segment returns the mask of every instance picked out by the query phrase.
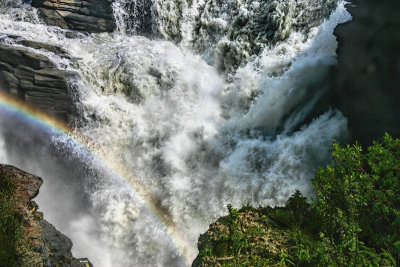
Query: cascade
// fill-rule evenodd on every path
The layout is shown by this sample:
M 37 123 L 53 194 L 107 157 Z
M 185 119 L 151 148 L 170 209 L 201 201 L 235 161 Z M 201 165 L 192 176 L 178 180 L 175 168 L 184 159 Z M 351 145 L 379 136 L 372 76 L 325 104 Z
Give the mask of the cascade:
M 46 55 L 57 68 L 78 73 L 68 81 L 77 108 L 71 123 L 73 130 L 85 139 L 88 147 L 107 152 L 117 162 L 113 167 L 72 141 L 70 137 L 39 126 L 14 112 L 0 109 L 0 159 L 2 163 L 13 164 L 42 177 L 45 181 L 38 202 L 50 221 L 73 240 L 73 255 L 89 257 L 96 266 L 188 266 L 197 254 L 197 239 L 215 219 L 226 213 L 226 205 L 282 205 L 297 188 L 306 196 L 312 196 L 310 181 L 316 168 L 328 162 L 330 141 L 346 136 L 347 120 L 338 110 L 329 110 L 311 120 L 307 120 L 316 104 L 324 94 L 324 89 L 316 86 L 329 68 L 336 63 L 335 52 L 337 44 L 332 32 L 337 25 L 351 19 L 342 1 L 226 1 L 115 0 L 113 6 L 116 28 L 113 33 L 76 34 L 72 39 L 67 30 L 46 25 L 39 17 L 36 9 L 23 1 L 0 0 L 0 44 L 22 47 L 13 36 L 42 42 L 63 48 L 70 57 L 60 56 L 57 52 L 31 48 L 36 53 Z M 275 11 L 265 17 L 268 9 Z
M 133 35 L 133 34 L 140 35 L 149 35 L 154 34 L 156 30 L 155 28 L 154 21 L 156 16 L 155 11 L 153 7 L 153 2 L 149 0 L 139 0 L 131 1 L 123 0 L 113 1 L 113 11 L 116 22 L 118 32 Z

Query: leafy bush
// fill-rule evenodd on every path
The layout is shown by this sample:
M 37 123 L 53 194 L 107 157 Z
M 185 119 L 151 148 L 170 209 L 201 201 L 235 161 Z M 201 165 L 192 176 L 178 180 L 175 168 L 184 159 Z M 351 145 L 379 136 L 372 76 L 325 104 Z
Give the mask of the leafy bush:
M 364 153 L 361 147 L 357 144 L 344 147 L 334 144 L 332 153 L 333 159 L 333 165 L 319 170 L 313 182 L 314 187 L 317 198 L 313 206 L 315 212 L 320 221 L 320 231 L 334 246 L 334 252 L 330 255 L 336 263 L 348 265 L 364 265 L 379 263 L 393 265 L 400 260 L 400 176 L 400 140 L 385 134 L 382 143 L 376 142 Z

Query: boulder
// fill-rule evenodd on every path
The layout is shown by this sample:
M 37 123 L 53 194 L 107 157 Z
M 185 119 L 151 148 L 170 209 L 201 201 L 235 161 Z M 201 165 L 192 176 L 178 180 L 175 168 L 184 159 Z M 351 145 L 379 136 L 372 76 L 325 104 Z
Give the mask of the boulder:
M 87 1 L 79 0 L 33 0 L 32 5 L 39 9 L 41 16 L 48 25 L 52 25 L 71 30 L 91 32 L 112 32 L 114 28 L 113 12 L 112 7 L 112 0 L 85 0 Z

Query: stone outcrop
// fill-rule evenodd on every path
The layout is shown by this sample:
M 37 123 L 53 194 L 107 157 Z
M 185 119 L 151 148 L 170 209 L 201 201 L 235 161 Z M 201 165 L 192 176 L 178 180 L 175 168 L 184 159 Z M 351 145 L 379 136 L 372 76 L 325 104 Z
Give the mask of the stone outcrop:
M 114 24 L 112 6 L 112 0 L 85 0 L 87 1 L 79 0 L 33 0 L 32 5 L 37 8 L 38 8 L 42 17 L 48 25 L 58 26 L 65 29 L 90 32 L 112 32 L 114 28 Z
M 374 140 L 383 136 L 386 131 L 395 137 L 400 137 L 400 125 L 399 121 L 400 115 L 400 36 L 399 32 L 400 24 L 400 17 L 398 13 L 400 2 L 396 0 L 378 1 L 372 0 L 356 1 L 352 0 L 352 5 L 347 6 L 348 11 L 352 14 L 353 20 L 337 27 L 335 31 L 338 41 L 338 64 L 334 72 L 329 99 L 331 106 L 340 109 L 348 119 L 349 129 L 353 139 L 358 140 L 364 144 L 369 144 Z
M 93 266 L 88 259 L 77 259 L 73 257 L 71 252 L 72 244 L 71 240 L 60 232 L 52 225 L 43 218 L 43 214 L 38 211 L 38 205 L 32 199 L 38 195 L 39 189 L 43 182 L 41 178 L 25 172 L 12 166 L 0 164 L 0 172 L 8 177 L 15 186 L 15 196 L 17 203 L 17 208 L 23 219 L 25 231 L 25 236 L 28 243 L 28 250 L 24 252 L 23 256 L 27 258 L 30 266 L 45 266 L 84 267 Z
M 282 252 L 287 253 L 294 241 L 289 228 L 281 225 L 277 219 L 272 216 L 274 209 L 270 208 L 250 208 L 238 211 L 236 222 L 233 221 L 230 215 L 219 218 L 216 222 L 212 223 L 207 231 L 199 236 L 198 243 L 199 254 L 192 263 L 192 267 L 221 266 L 284 266 L 279 263 L 279 258 Z M 284 210 L 284 208 L 278 208 L 275 210 Z
M 34 52 L 29 48 L 39 49 L 56 53 L 62 56 L 67 56 L 61 48 L 37 42 L 21 39 L 17 42 L 27 47 L 20 47 L 4 45 L 0 45 L 0 90 L 20 99 L 27 103 L 40 109 L 53 116 L 67 121 L 69 115 L 72 111 L 73 102 L 68 87 L 67 81 L 74 76 L 74 73 L 57 69 L 54 65 L 45 55 Z

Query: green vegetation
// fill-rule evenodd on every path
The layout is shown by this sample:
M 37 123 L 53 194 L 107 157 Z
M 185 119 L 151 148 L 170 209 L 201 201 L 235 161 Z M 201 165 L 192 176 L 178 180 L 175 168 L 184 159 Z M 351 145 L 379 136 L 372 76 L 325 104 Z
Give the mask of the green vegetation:
M 19 256 L 17 251 L 19 246 L 23 239 L 23 232 L 22 219 L 20 214 L 17 209 L 16 205 L 16 201 L 14 196 L 15 190 L 15 186 L 11 183 L 10 179 L 0 172 L 0 266 L 21 266 L 20 263 L 21 257 Z
M 381 142 L 376 142 L 365 151 L 357 144 L 344 147 L 334 143 L 332 150 L 332 165 L 318 170 L 313 182 L 316 197 L 311 205 L 297 190 L 284 207 L 271 208 L 267 207 L 258 209 L 247 207 L 237 210 L 228 205 L 229 215 L 212 224 L 208 232 L 200 237 L 199 242 L 200 253 L 192 266 L 393 266 L 400 266 L 400 141 L 386 134 Z
M 375 142 L 364 154 L 360 145 L 341 147 L 335 143 L 332 154 L 334 161 L 334 165 L 318 171 L 313 183 L 316 194 L 316 200 L 312 207 L 320 221 L 317 228 L 322 236 L 321 240 L 322 244 L 332 244 L 326 252 L 326 262 L 343 265 L 382 266 L 392 266 L 400 263 L 400 140 L 385 135 L 382 143 Z

